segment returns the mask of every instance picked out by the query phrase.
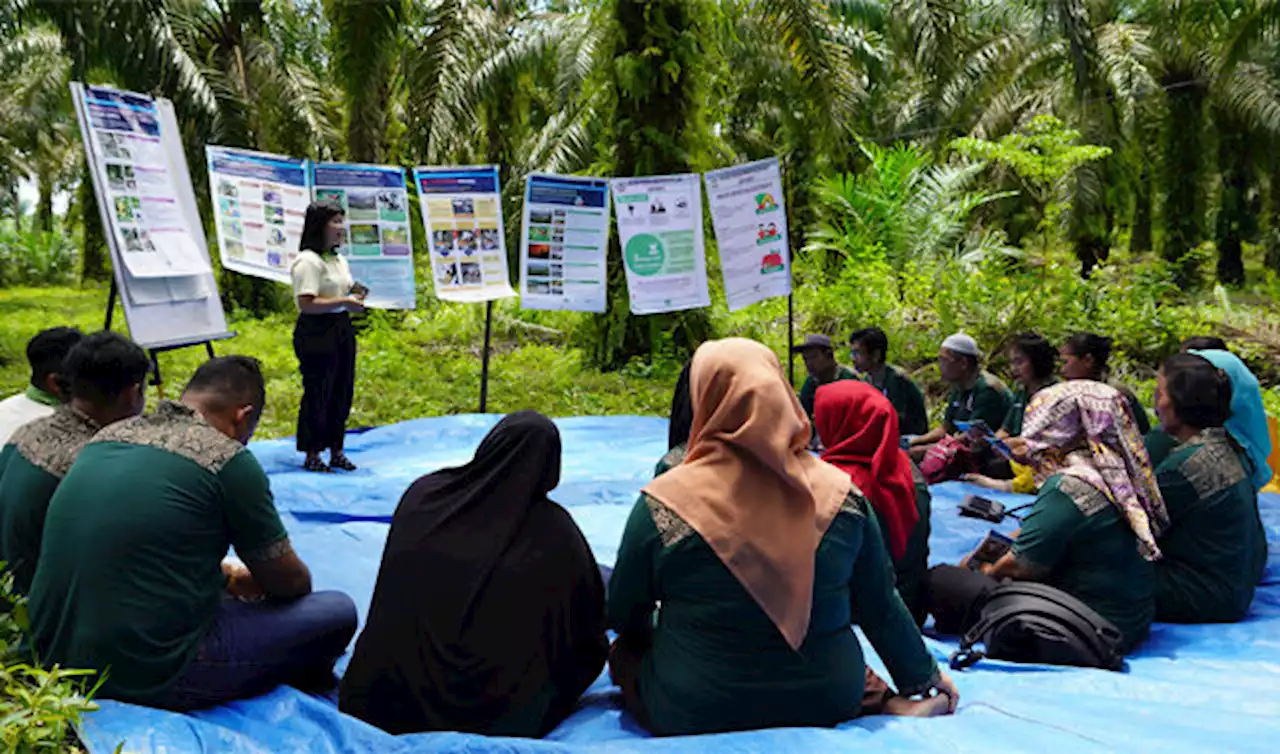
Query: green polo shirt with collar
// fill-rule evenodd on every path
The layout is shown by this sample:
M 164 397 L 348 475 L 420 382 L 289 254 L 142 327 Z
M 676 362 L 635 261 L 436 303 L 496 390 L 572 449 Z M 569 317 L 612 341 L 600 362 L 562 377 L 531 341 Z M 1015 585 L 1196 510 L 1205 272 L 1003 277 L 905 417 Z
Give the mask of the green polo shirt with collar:
M 928 430 L 928 417 L 924 394 L 919 386 L 909 377 L 896 367 L 885 364 L 882 382 L 878 385 L 871 375 L 866 375 L 864 379 L 882 392 L 893 406 L 899 417 L 899 427 L 901 435 L 916 435 L 925 434 Z

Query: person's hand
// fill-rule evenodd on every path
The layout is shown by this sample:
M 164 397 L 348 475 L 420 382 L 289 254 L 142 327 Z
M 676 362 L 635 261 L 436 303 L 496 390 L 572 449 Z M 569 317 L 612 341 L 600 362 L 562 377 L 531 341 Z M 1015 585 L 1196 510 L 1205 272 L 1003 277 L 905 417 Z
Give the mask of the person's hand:
M 954 713 L 958 705 L 960 696 L 958 690 L 952 681 L 946 673 L 940 671 L 939 680 L 932 688 L 940 694 L 947 696 L 949 700 L 948 709 L 948 714 Z
M 1027 466 L 1027 443 L 1025 439 L 1021 437 L 1009 437 L 1004 442 L 1009 447 L 1011 459 Z
M 225 560 L 222 564 L 222 572 L 228 579 L 226 589 L 229 594 L 237 599 L 250 602 L 260 600 L 265 597 L 265 592 L 245 565 L 237 561 Z
M 343 301 L 345 308 L 350 312 L 356 314 L 364 313 L 366 308 L 363 303 L 363 298 L 352 296 L 348 296 Z

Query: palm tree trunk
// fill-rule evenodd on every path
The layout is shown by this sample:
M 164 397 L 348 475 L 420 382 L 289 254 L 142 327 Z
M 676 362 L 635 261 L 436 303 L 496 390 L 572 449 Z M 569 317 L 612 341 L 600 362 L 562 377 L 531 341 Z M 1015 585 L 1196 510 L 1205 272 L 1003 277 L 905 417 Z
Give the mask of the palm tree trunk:
M 1162 156 L 1162 189 L 1164 193 L 1162 220 L 1165 230 L 1161 254 L 1173 267 L 1177 284 L 1184 288 L 1197 282 L 1197 272 L 1193 267 L 1193 256 L 1189 254 L 1203 241 L 1203 206 L 1202 179 L 1204 167 L 1203 143 L 1206 95 L 1205 85 L 1197 82 L 1193 75 L 1165 81 L 1166 86 L 1177 84 L 1176 88 L 1168 88 L 1168 119 L 1164 128 Z
M 106 281 L 110 276 L 109 257 L 96 195 L 92 185 L 91 166 L 86 163 L 78 191 L 78 202 L 82 211 L 83 242 L 81 278 L 85 281 Z
M 1134 194 L 1134 206 L 1129 248 L 1130 252 L 1135 254 L 1149 252 L 1152 248 L 1152 226 L 1151 179 L 1147 161 L 1144 159 L 1136 184 Z
M 46 232 L 53 230 L 53 177 L 47 171 L 42 169 L 37 175 L 38 189 L 38 197 L 36 209 L 36 224 L 39 229 Z
M 615 162 L 613 174 L 619 176 L 659 175 L 697 171 L 690 153 L 706 136 L 701 107 L 704 93 L 703 80 L 708 63 L 702 43 L 712 37 L 708 0 L 613 0 L 612 13 L 617 32 L 611 58 L 615 107 L 612 115 Z M 651 315 L 644 319 L 630 314 L 620 243 L 615 232 L 609 244 L 608 313 L 595 318 L 596 339 L 595 359 L 603 368 L 620 368 L 635 356 L 652 355 L 659 345 L 659 334 L 668 331 L 677 350 L 694 349 L 710 333 L 710 321 L 705 308 L 664 315 Z
M 1218 161 L 1222 179 L 1215 234 L 1218 256 L 1216 272 L 1218 281 L 1225 285 L 1240 285 L 1245 281 L 1242 253 L 1242 232 L 1248 221 L 1247 194 L 1250 176 L 1250 158 L 1248 141 L 1238 123 L 1220 111 L 1216 119 L 1219 130 Z
M 1268 270 L 1280 273 L 1280 150 L 1273 148 L 1267 162 L 1268 170 L 1268 186 L 1265 216 L 1266 220 L 1265 235 L 1265 263 Z

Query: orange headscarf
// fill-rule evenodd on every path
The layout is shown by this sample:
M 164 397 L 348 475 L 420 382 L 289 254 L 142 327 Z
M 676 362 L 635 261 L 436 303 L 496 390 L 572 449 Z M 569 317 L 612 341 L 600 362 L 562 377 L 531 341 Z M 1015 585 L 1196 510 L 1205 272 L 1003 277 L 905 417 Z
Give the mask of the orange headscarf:
M 905 554 L 910 533 L 919 520 L 910 459 L 901 448 L 897 414 L 891 403 L 879 390 L 864 382 L 845 380 L 819 387 L 815 400 L 815 422 L 819 436 L 826 449 L 821 458 L 847 473 L 873 506 L 883 526 L 893 559 L 898 560 Z
M 683 462 L 645 487 L 643 491 L 672 510 L 702 537 L 777 627 L 790 646 L 798 649 L 807 634 L 811 613 L 816 549 L 853 485 L 847 474 L 813 457 L 807 450 L 811 429 L 804 410 L 784 378 L 777 357 L 764 346 L 751 340 L 734 338 L 704 343 L 693 357 L 690 383 L 694 412 L 688 452 Z

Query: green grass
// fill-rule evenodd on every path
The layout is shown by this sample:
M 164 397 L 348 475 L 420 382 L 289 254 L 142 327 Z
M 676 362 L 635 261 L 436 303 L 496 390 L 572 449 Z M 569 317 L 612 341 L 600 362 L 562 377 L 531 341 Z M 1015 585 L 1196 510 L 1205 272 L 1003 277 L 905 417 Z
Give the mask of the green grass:
M 361 326 L 356 394 L 350 426 L 386 424 L 418 417 L 474 412 L 478 409 L 484 307 L 436 303 L 428 310 L 404 314 L 375 313 Z M 518 310 L 513 300 L 496 306 L 489 386 L 489 412 L 500 413 L 532 408 L 552 416 L 666 413 L 676 369 L 673 365 L 603 374 L 587 367 L 582 350 L 566 344 L 582 315 L 531 313 Z M 0 394 L 7 395 L 23 389 L 29 377 L 24 351 L 27 339 L 42 328 L 68 324 L 90 331 L 102 328 L 107 289 L 91 288 L 0 288 Z M 231 329 L 238 333 L 234 339 L 214 344 L 219 354 L 246 354 L 261 359 L 267 380 L 268 402 L 258 437 L 292 436 L 302 387 L 291 343 L 293 316 L 275 315 L 264 320 L 232 316 Z M 204 357 L 203 348 L 188 348 L 159 355 L 165 396 L 174 398 Z M 114 321 L 122 329 L 125 321 L 118 306 Z

